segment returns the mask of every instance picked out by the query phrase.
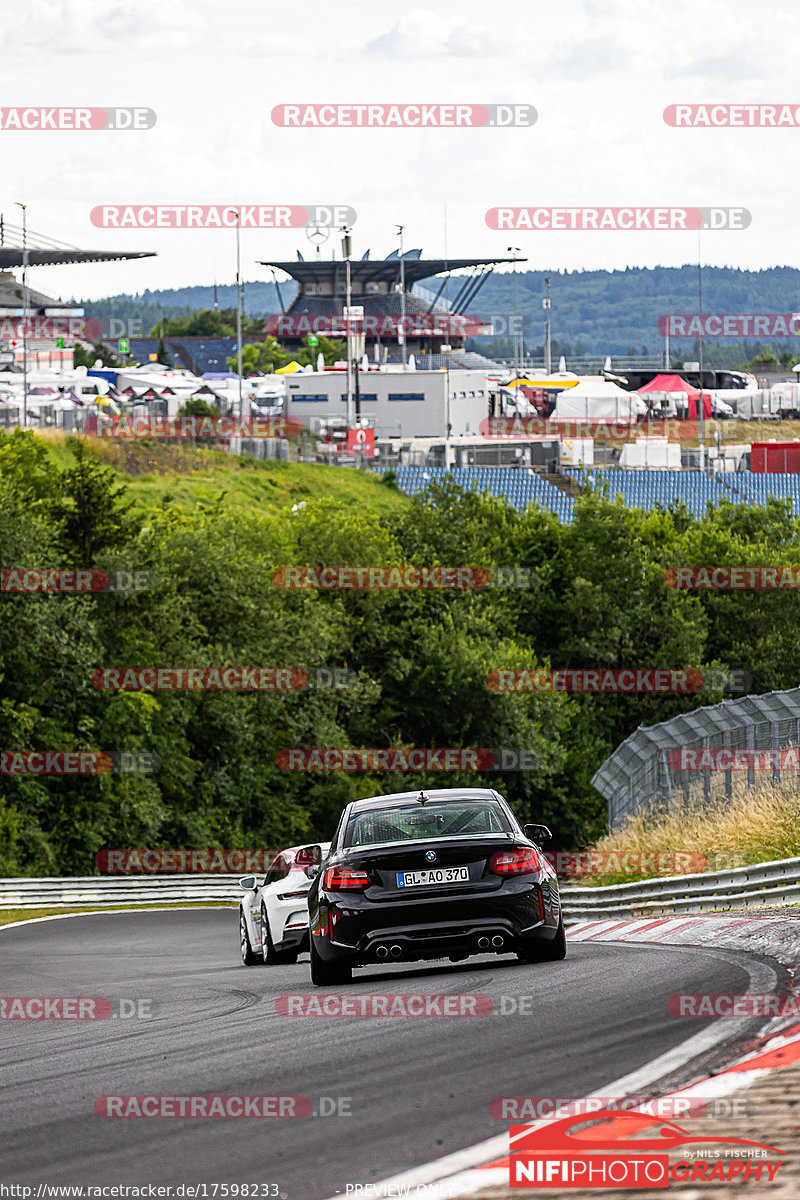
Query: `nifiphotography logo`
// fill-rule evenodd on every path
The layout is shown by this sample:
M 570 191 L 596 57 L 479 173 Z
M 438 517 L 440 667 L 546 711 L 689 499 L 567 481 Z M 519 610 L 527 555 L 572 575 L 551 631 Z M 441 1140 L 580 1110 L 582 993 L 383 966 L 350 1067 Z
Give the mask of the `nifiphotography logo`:
M 679 1125 L 648 1113 L 605 1110 L 592 1114 L 575 1114 L 541 1125 L 511 1125 L 510 1132 L 509 1183 L 512 1188 L 551 1188 L 620 1189 L 667 1188 L 672 1183 L 755 1182 L 772 1183 L 784 1161 L 784 1152 L 766 1143 L 717 1135 L 697 1137 Z

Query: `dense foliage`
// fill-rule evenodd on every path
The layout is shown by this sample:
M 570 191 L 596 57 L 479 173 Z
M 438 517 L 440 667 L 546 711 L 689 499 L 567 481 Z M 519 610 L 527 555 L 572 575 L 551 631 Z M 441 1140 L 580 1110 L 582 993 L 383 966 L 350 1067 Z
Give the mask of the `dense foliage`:
M 82 567 L 153 571 L 156 585 L 135 593 L 0 595 L 0 750 L 150 751 L 162 762 L 158 772 L 77 777 L 0 774 L 0 875 L 88 873 L 101 847 L 264 847 L 330 834 L 341 805 L 354 796 L 450 783 L 499 786 L 523 817 L 551 822 L 558 846 L 572 848 L 603 832 L 605 807 L 589 780 L 604 758 L 633 729 L 722 698 L 720 694 L 657 696 L 571 695 L 553 692 L 496 694 L 486 689 L 486 673 L 498 667 L 727 667 L 749 671 L 755 692 L 796 685 L 800 674 L 796 592 L 683 593 L 665 586 L 665 569 L 682 564 L 776 564 L 800 562 L 800 527 L 781 502 L 762 510 L 725 506 L 697 522 L 684 510 L 644 514 L 597 495 L 581 497 L 572 527 L 534 508 L 520 514 L 498 499 L 439 487 L 382 517 L 363 504 L 316 500 L 253 512 L 227 509 L 224 498 L 188 509 L 174 503 L 147 510 L 131 509 L 119 476 L 74 442 L 72 463 L 61 469 L 34 435 L 0 433 L 0 564 L 4 567 Z M 525 748 L 533 769 L 502 774 L 325 774 L 282 771 L 275 759 L 286 746 Z M 397 563 L 528 567 L 530 587 L 474 590 L 288 591 L 274 585 L 277 566 Z M 357 673 L 348 687 L 291 692 L 100 691 L 91 682 L 97 667 L 341 667 Z

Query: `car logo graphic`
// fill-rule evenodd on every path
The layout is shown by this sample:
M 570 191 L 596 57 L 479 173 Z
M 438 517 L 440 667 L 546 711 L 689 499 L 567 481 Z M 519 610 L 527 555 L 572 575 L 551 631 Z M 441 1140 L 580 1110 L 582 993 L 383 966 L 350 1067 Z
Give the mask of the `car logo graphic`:
M 437 857 L 435 852 L 430 850 L 425 853 L 425 859 L 429 862 L 435 862 Z

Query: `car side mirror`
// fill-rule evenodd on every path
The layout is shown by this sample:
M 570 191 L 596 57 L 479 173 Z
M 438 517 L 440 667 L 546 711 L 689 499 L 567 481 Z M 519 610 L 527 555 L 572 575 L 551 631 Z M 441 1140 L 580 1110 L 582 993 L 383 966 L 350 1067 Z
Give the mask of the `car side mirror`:
M 541 824 L 527 824 L 523 826 L 523 833 L 531 840 L 537 843 L 546 840 L 551 840 L 552 834 L 548 827 Z
M 239 879 L 239 885 L 243 890 L 250 891 L 255 891 L 258 887 L 256 876 L 250 875 Z

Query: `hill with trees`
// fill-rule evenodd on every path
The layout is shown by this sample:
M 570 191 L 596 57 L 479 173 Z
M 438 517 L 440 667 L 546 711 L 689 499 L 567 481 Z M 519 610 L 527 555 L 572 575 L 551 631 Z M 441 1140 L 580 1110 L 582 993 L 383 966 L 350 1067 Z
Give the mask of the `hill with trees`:
M 545 277 L 551 282 L 551 327 L 554 355 L 662 355 L 665 341 L 656 328 L 659 317 L 669 314 L 699 312 L 697 263 L 679 267 L 632 268 L 604 271 L 519 270 L 517 274 L 517 315 L 524 333 L 526 350 L 538 356 L 543 354 Z M 786 266 L 754 271 L 728 267 L 702 268 L 703 309 L 704 313 L 789 313 L 800 310 L 800 270 Z M 141 319 L 143 334 L 165 322 L 171 331 L 184 333 L 197 327 L 189 318 L 200 310 L 213 310 L 215 303 L 227 314 L 235 311 L 235 287 L 211 285 L 147 291 L 139 295 L 123 294 L 98 301 L 81 301 L 88 315 L 107 321 L 111 317 Z M 496 324 L 497 337 L 471 340 L 471 347 L 508 357 L 513 348 L 508 332 L 513 313 L 513 277 L 510 271 L 495 271 L 488 277 L 470 310 Z M 703 342 L 708 365 L 729 366 L 749 362 L 767 349 L 778 363 L 799 350 L 793 339 L 773 344 L 754 339 L 743 342 L 728 340 Z M 248 328 L 263 331 L 263 316 L 282 310 L 274 282 L 250 281 L 243 286 Z M 697 344 L 695 339 L 672 339 L 673 356 L 696 357 Z M 280 284 L 280 300 L 287 307 L 297 287 L 290 281 Z M 443 294 L 453 296 L 459 285 L 455 276 Z M 442 279 L 425 281 L 426 288 L 437 290 Z M 198 331 L 213 334 L 211 326 Z

